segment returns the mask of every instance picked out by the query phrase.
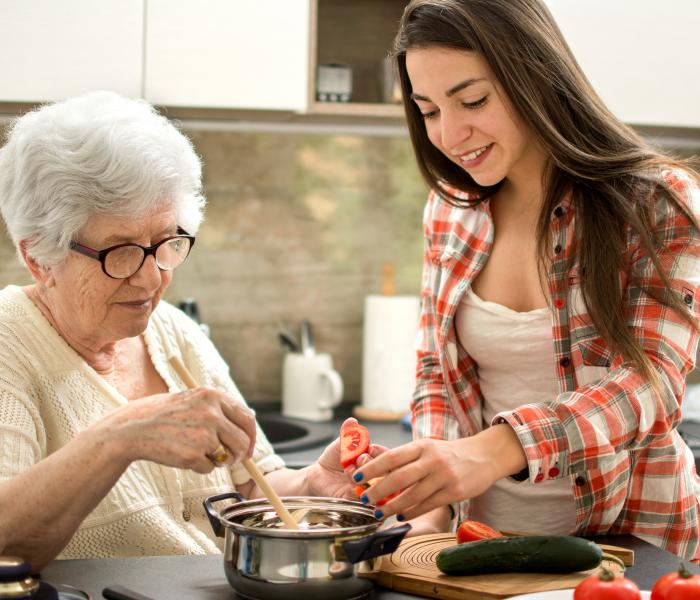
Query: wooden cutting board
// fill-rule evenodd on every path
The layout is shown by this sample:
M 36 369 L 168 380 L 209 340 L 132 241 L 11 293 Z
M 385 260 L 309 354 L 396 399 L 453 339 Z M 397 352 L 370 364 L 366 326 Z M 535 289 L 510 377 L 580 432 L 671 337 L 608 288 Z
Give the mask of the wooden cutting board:
M 407 593 L 434 598 L 453 600 L 499 599 L 521 594 L 572 588 L 589 575 L 600 571 L 601 567 L 592 570 L 565 574 L 510 573 L 473 576 L 448 576 L 440 572 L 434 563 L 439 550 L 456 544 L 455 534 L 442 533 L 405 538 L 394 553 L 376 560 L 372 570 L 361 572 L 360 576 L 372 579 L 382 586 Z M 605 552 L 619 556 L 627 564 L 633 564 L 633 551 L 611 546 L 601 546 Z M 617 563 L 603 560 L 603 565 L 617 573 L 623 570 Z

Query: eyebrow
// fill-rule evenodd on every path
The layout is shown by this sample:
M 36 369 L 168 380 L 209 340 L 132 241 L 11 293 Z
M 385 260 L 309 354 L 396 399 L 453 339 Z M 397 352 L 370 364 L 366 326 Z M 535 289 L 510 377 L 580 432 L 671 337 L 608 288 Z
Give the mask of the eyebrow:
M 103 243 L 109 245 L 114 245 L 124 243 L 133 243 L 133 236 L 129 235 L 114 234 L 105 239 Z M 177 225 L 173 225 L 172 227 L 168 226 L 159 232 L 154 236 L 154 239 L 161 237 L 165 238 L 171 235 L 177 235 Z M 173 228 L 176 230 L 172 233 Z
M 446 97 L 450 97 L 462 90 L 466 88 L 475 83 L 486 80 L 486 78 L 471 78 L 463 81 L 457 84 L 449 89 L 445 92 Z M 417 94 L 413 93 L 409 96 L 414 100 L 430 101 L 430 98 Z

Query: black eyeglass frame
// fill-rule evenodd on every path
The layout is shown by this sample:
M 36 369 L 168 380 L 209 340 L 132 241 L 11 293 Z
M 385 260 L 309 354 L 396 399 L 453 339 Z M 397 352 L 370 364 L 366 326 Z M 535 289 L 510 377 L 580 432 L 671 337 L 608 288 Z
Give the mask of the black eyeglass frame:
M 163 269 L 158 264 L 156 256 L 156 252 L 160 246 L 174 239 L 181 238 L 187 238 L 190 243 L 187 254 L 184 258 L 182 262 L 186 260 L 194 245 L 196 238 L 178 226 L 176 235 L 165 238 L 154 245 L 146 247 L 133 243 L 128 243 L 118 244 L 101 250 L 97 250 L 72 241 L 69 246 L 71 250 L 91 258 L 100 262 L 102 270 L 108 277 L 119 280 L 123 279 L 127 279 L 138 272 L 149 255 L 153 256 L 157 266 L 162 271 L 173 270 L 174 267 L 169 269 Z M 143 252 L 143 258 L 141 263 L 131 275 L 124 277 L 116 277 L 110 274 L 106 271 L 105 260 L 108 253 L 122 247 L 139 247 Z

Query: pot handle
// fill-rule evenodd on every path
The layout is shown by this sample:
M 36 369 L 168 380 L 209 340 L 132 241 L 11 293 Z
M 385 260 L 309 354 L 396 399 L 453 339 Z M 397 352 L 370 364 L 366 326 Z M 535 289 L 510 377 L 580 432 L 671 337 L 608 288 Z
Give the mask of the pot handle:
M 231 499 L 235 498 L 239 503 L 245 500 L 244 496 L 237 492 L 227 492 L 217 495 L 211 496 L 205 499 L 203 503 L 204 508 L 214 533 L 218 537 L 224 537 L 223 527 L 222 526 L 219 513 L 213 508 L 212 503 L 227 499 Z
M 356 563 L 390 553 L 394 552 L 406 534 L 412 527 L 407 523 L 400 526 L 378 531 L 372 535 L 355 540 L 349 540 L 342 543 L 343 548 L 350 563 Z

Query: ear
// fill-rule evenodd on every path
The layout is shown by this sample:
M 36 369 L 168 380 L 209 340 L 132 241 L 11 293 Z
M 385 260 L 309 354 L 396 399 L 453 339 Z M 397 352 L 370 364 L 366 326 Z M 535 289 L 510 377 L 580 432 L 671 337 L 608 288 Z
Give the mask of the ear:
M 54 279 L 50 269 L 39 264 L 29 253 L 29 240 L 20 240 L 19 245 L 19 250 L 24 262 L 36 282 L 45 286 L 46 287 L 52 287 L 54 283 Z

